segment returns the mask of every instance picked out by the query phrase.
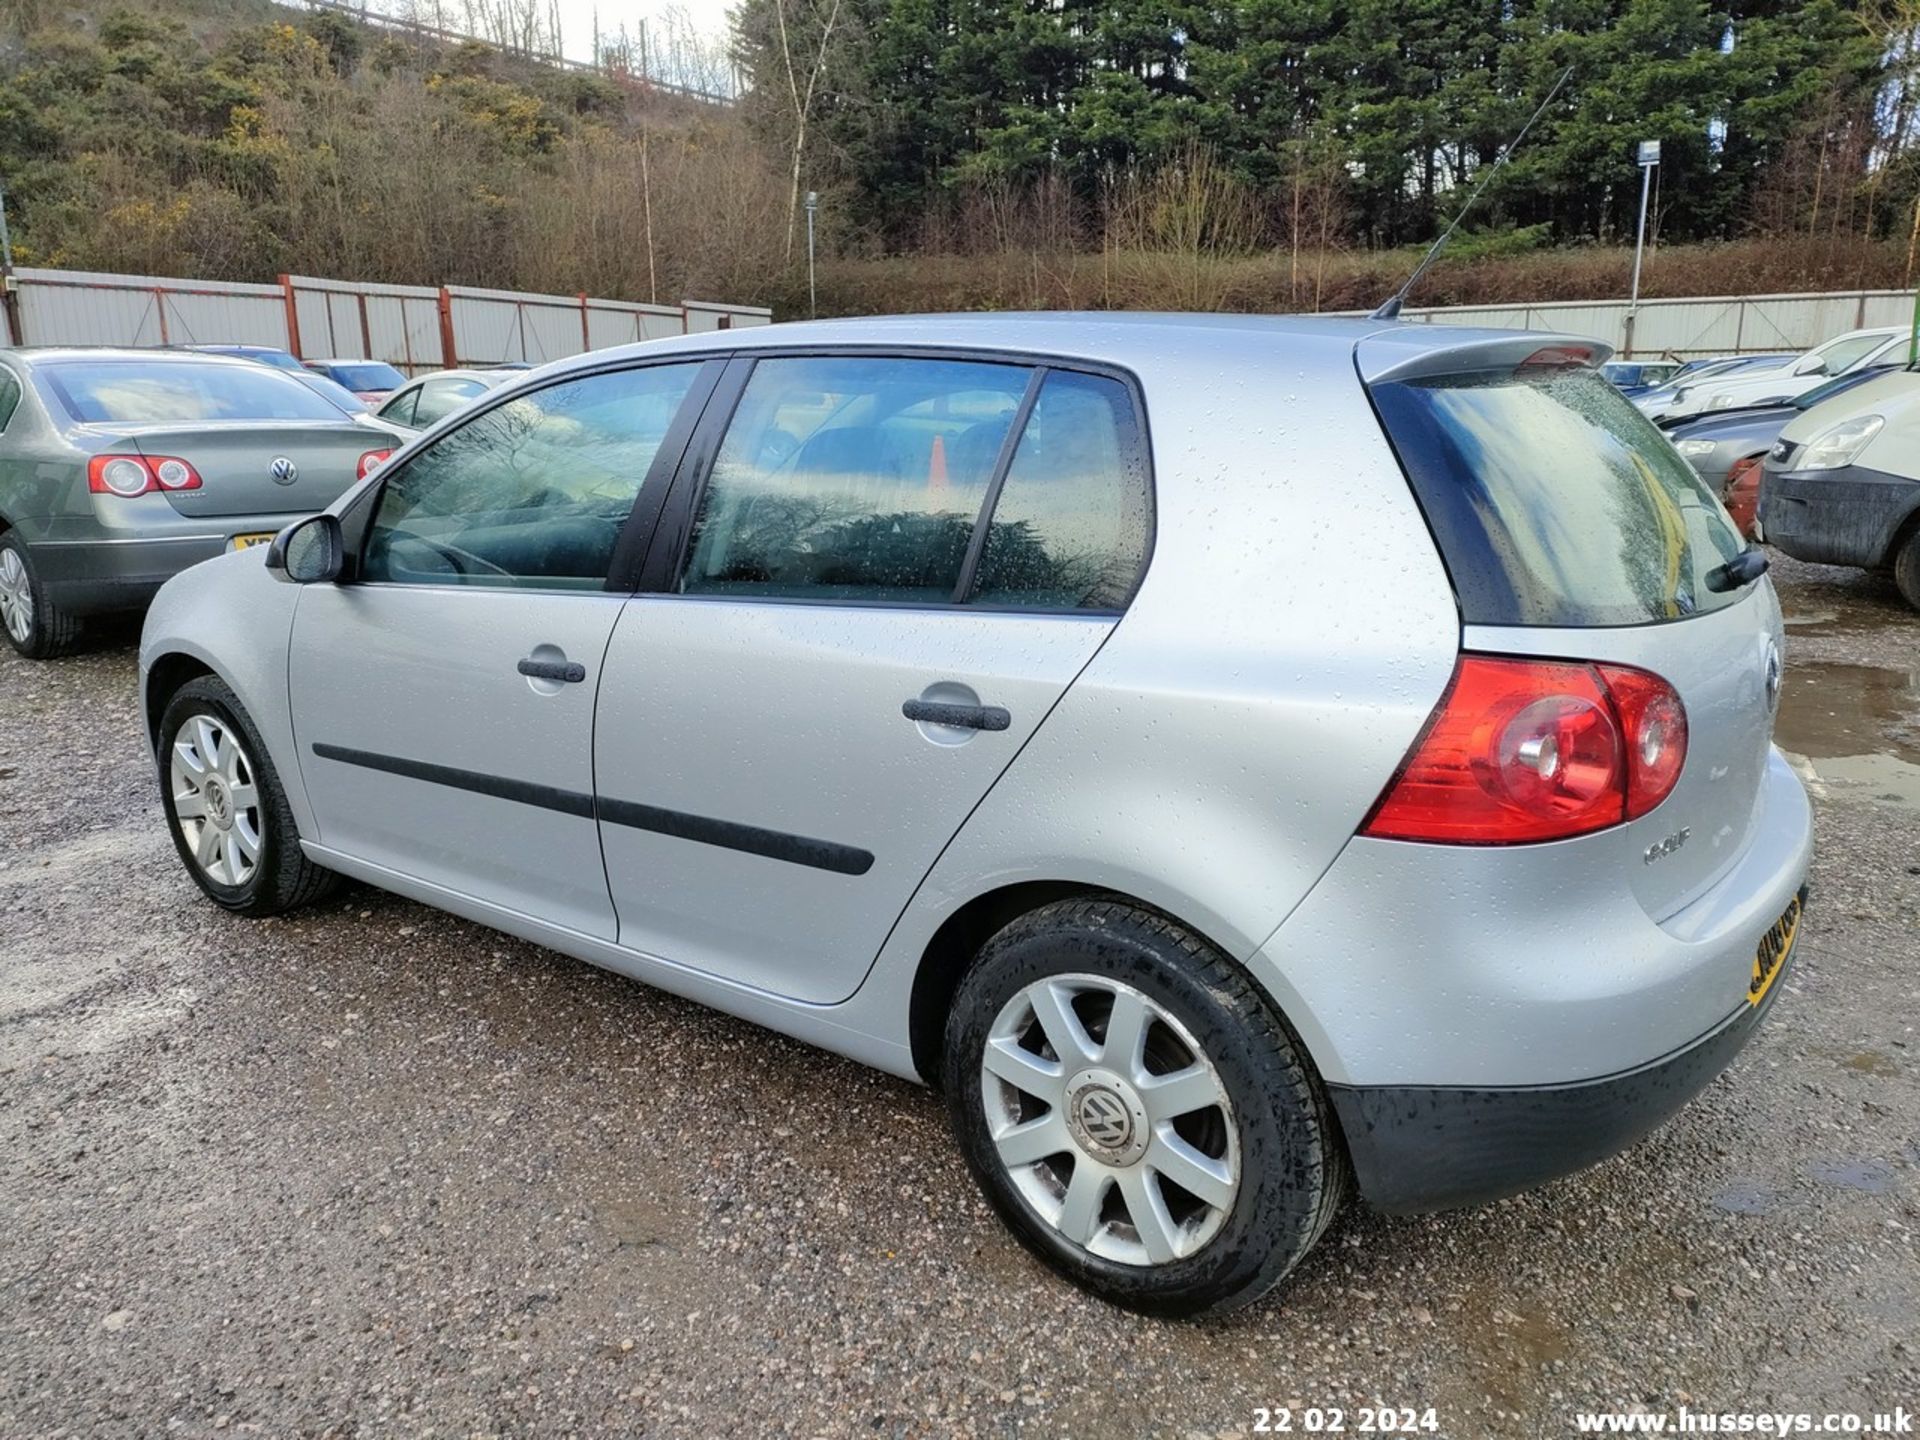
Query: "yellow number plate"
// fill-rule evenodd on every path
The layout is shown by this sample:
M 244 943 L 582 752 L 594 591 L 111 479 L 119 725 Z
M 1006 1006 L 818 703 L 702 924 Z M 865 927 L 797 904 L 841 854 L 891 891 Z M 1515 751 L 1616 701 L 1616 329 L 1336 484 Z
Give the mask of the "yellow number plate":
M 1783 914 L 1762 938 L 1758 945 L 1746 994 L 1749 1005 L 1757 1005 L 1762 1001 L 1781 972 L 1795 940 L 1803 905 L 1797 895 Z
M 230 549 L 241 550 L 269 543 L 274 539 L 276 532 L 242 534 L 233 536 L 230 541 Z

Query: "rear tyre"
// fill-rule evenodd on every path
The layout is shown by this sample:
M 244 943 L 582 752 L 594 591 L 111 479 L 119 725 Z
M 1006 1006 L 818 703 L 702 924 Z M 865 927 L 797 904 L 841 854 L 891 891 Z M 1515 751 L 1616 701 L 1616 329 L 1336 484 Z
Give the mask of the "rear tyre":
M 1892 570 L 1897 588 L 1910 606 L 1920 610 L 1920 528 L 1916 528 L 1895 552 Z
M 299 846 L 297 829 L 278 775 L 252 721 L 229 687 L 215 676 L 202 676 L 186 683 L 168 701 L 159 727 L 158 751 L 162 801 L 177 850 L 190 875 L 208 897 L 226 909 L 253 918 L 274 916 L 321 899 L 337 887 L 339 876 L 307 859 Z
M 28 548 L 13 530 L 0 534 L 0 628 L 17 652 L 29 659 L 51 659 L 70 653 L 80 638 L 81 622 L 50 601 L 41 582 L 35 574 Z
M 1025 1246 L 1061 1274 L 1113 1304 L 1150 1314 L 1185 1318 L 1234 1310 L 1258 1300 L 1290 1271 L 1326 1231 L 1347 1192 L 1347 1165 L 1333 1116 L 1298 1042 L 1242 972 L 1205 942 L 1164 917 L 1118 901 L 1080 900 L 1048 905 L 1013 922 L 986 944 L 959 986 L 947 1026 L 943 1078 L 951 1120 L 965 1157 L 988 1200 Z

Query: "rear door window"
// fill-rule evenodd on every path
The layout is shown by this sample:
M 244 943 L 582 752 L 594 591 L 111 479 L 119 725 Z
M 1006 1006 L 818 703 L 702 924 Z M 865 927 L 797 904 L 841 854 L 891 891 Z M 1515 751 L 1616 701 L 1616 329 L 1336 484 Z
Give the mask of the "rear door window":
M 879 358 L 772 358 L 756 365 L 707 482 L 681 587 L 684 593 L 901 603 L 952 603 L 991 477 L 1032 375 L 1030 368 L 1012 364 Z
M 936 606 L 966 603 L 1001 609 L 1112 610 L 1124 607 L 1138 578 L 1151 528 L 1150 482 L 1141 427 L 1130 389 L 1115 378 L 1003 362 L 865 357 L 780 357 L 757 362 L 700 498 L 680 591 L 689 595 Z M 1019 435 L 1012 431 L 1037 383 Z
M 1742 551 L 1744 543 L 1713 493 L 1652 424 L 1594 369 L 1558 366 L 1424 378 L 1373 386 L 1380 415 L 1435 535 L 1468 624 L 1597 627 L 1673 620 L 1736 603 L 1745 589 L 1714 593 L 1705 586 L 1708 573 Z

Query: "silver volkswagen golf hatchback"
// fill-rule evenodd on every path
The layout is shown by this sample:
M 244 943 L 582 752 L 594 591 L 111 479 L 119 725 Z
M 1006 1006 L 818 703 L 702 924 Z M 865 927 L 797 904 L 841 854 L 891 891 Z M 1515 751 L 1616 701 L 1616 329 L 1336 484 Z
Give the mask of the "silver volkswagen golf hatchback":
M 1104 1298 L 1151 1313 L 1191 1315 L 1243 1306 L 1277 1283 L 1322 1235 L 1350 1187 L 1389 1212 L 1468 1205 L 1544 1182 L 1609 1156 L 1667 1118 L 1730 1062 L 1779 993 L 1799 921 L 1811 839 L 1806 795 L 1770 741 L 1782 646 L 1777 598 L 1710 490 L 1596 370 L 1605 348 L 1573 339 L 1370 321 L 1031 314 L 820 323 L 694 337 L 590 354 L 519 378 L 424 433 L 325 513 L 171 580 L 146 620 L 142 695 L 171 831 L 188 872 L 216 904 L 258 917 L 318 898 L 344 876 L 398 892 L 942 1089 L 964 1156 L 992 1205 L 1037 1256 Z

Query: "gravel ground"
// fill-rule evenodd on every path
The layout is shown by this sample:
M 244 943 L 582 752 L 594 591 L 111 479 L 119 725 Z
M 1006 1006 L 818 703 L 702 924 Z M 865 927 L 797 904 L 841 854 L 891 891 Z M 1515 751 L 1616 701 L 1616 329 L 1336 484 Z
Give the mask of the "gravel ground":
M 1807 755 L 1819 812 L 1815 903 L 1782 1004 L 1733 1069 L 1660 1134 L 1591 1173 L 1477 1212 L 1395 1221 L 1354 1208 L 1276 1298 L 1226 1323 L 1146 1322 L 1084 1298 L 1027 1259 L 974 1195 L 931 1094 L 492 932 L 367 889 L 285 922 L 229 919 L 198 898 L 165 837 L 137 724 L 131 632 L 61 664 L 0 663 L 0 1436 L 310 1434 L 1234 1435 L 1252 1432 L 1260 1405 L 1433 1406 L 1445 1436 L 1557 1437 L 1585 1409 L 1920 1410 L 1920 696 L 1920 623 L 1880 580 L 1783 562 L 1776 571 L 1794 625 L 1782 743 Z

